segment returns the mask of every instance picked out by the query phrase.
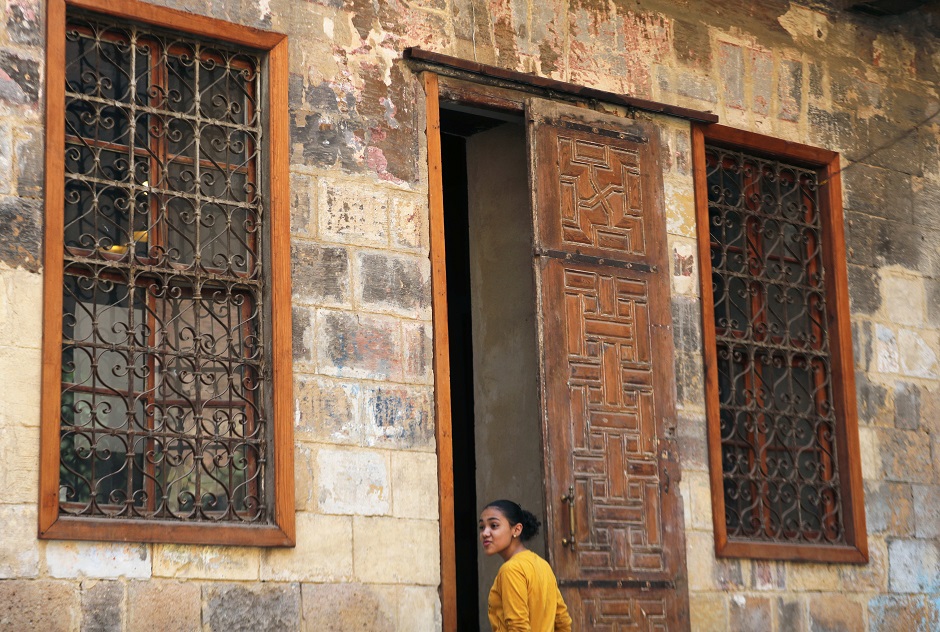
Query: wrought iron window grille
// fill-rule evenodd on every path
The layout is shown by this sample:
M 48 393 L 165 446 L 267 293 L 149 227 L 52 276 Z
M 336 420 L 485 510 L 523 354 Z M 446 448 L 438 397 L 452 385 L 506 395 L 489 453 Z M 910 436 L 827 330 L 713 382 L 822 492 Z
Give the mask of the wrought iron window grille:
M 846 545 L 845 535 L 827 318 L 826 271 L 823 254 L 826 242 L 820 217 L 819 189 L 816 170 L 706 144 L 705 157 L 715 331 L 725 525 L 728 539 L 782 543 Z
M 65 112 L 65 211 L 59 504 L 62 515 L 258 524 L 270 522 L 271 492 L 267 485 L 270 435 L 265 339 L 264 196 L 263 186 L 262 57 L 250 50 L 70 9 L 66 27 Z

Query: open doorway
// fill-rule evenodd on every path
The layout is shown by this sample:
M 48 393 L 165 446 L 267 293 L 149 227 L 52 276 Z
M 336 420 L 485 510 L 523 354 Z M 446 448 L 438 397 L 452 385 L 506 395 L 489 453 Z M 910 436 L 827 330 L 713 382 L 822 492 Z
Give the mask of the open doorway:
M 485 503 L 500 498 L 513 499 L 545 522 L 541 432 L 540 428 L 535 284 L 532 265 L 533 243 L 524 118 L 473 108 L 442 107 L 440 114 L 452 413 L 457 619 L 459 631 L 487 630 L 486 599 L 501 560 L 487 558 L 480 550 L 477 527 L 479 512 Z M 544 557 L 545 540 L 538 536 L 528 546 Z

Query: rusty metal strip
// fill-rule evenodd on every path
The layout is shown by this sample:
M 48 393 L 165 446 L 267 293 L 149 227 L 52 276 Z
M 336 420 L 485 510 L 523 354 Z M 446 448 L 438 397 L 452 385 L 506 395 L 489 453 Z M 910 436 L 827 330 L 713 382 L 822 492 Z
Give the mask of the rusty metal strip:
M 538 248 L 534 250 L 536 256 L 554 258 L 581 264 L 598 265 L 627 269 L 650 273 L 658 270 L 658 266 L 640 262 L 631 262 L 605 257 L 599 257 L 557 250 Z
M 559 579 L 558 584 L 560 588 L 576 588 L 589 589 L 593 588 L 606 589 L 626 589 L 653 590 L 674 590 L 676 586 L 674 581 L 670 580 L 645 580 L 633 579 L 611 580 L 588 580 L 566 579 Z

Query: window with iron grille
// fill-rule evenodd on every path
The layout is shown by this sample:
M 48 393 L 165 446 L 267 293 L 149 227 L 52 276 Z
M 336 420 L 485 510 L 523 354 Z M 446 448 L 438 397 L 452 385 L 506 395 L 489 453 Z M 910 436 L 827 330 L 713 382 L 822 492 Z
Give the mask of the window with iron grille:
M 711 468 L 718 554 L 792 559 L 864 561 L 864 517 L 861 513 L 860 472 L 849 331 L 837 155 L 721 128 L 698 131 L 696 175 L 703 282 L 703 320 L 705 334 Z
M 290 367 L 274 360 L 289 305 L 276 305 L 287 281 L 284 258 L 271 244 L 285 235 L 282 191 L 272 190 L 272 171 L 283 167 L 270 157 L 273 136 L 282 134 L 279 115 L 268 110 L 287 107 L 271 97 L 271 51 L 165 28 L 199 18 L 161 9 L 155 13 L 165 24 L 151 24 L 68 6 L 63 26 L 63 72 L 57 74 L 63 108 L 46 112 L 53 133 L 60 128 L 64 161 L 49 160 L 61 193 L 47 228 L 47 250 L 57 249 L 59 277 L 47 282 L 47 298 L 58 285 L 59 375 L 56 395 L 57 463 L 54 519 L 63 531 L 74 521 L 103 521 L 131 528 L 156 521 L 197 527 L 182 539 L 214 541 L 201 526 L 257 527 L 269 531 L 268 544 L 289 543 L 283 524 L 292 476 L 279 476 L 293 449 L 276 419 L 285 413 L 276 397 L 289 387 Z M 253 32 L 201 18 L 217 27 L 201 31 L 249 39 Z M 221 532 L 221 541 L 245 539 L 231 529 Z M 271 49 L 284 43 L 279 36 L 268 38 Z M 142 540 L 162 538 L 139 529 Z M 55 318 L 47 302 L 46 324 Z M 52 484 L 44 480 L 43 493 L 51 492 Z M 45 388 L 53 382 L 46 367 Z

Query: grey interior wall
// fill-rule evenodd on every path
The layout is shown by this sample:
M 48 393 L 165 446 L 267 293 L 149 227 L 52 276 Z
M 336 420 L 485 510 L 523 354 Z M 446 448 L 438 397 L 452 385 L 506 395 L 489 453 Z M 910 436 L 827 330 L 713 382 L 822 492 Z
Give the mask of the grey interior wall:
M 514 500 L 544 521 L 543 476 L 538 398 L 535 293 L 532 266 L 532 226 L 528 188 L 525 131 L 522 125 L 506 124 L 468 139 L 469 237 L 470 244 L 477 499 L 479 507 L 500 497 Z M 481 629 L 486 630 L 486 598 L 502 558 L 481 555 L 479 564 L 481 611 Z M 544 557 L 544 541 L 541 534 L 527 545 Z

